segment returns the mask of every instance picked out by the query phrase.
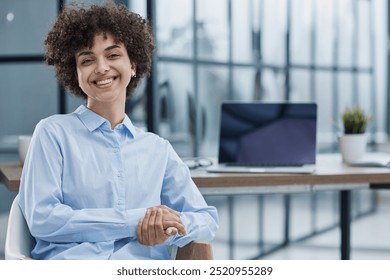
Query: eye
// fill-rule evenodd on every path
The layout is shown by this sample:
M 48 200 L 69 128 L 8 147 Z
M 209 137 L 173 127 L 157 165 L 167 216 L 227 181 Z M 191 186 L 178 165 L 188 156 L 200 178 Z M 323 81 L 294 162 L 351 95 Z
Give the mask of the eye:
M 86 65 L 91 64 L 94 60 L 91 58 L 84 58 L 86 59 L 82 59 L 81 63 L 82 65 Z
M 120 55 L 115 53 L 111 53 L 113 54 L 109 54 L 108 57 L 110 59 L 115 59 L 119 57 L 120 57 Z

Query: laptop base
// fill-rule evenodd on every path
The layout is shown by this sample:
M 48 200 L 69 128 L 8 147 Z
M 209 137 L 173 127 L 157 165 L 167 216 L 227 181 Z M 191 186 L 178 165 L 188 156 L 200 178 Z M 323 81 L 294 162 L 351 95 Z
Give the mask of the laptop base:
M 211 173 L 287 173 L 308 174 L 312 174 L 315 170 L 315 165 L 291 166 L 285 166 L 287 167 L 279 166 L 274 167 L 270 166 L 261 167 L 245 166 L 229 166 L 225 164 L 218 164 L 208 167 L 206 170 Z

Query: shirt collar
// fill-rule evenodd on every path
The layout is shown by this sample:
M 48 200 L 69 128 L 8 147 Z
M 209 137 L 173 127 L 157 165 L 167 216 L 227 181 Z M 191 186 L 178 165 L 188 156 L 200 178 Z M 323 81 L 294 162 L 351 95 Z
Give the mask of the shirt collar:
M 122 123 L 127 130 L 134 136 L 132 137 L 136 137 L 137 133 L 137 132 L 129 117 L 125 113 L 125 117 Z
M 84 105 L 80 105 L 74 112 L 88 129 L 91 132 L 102 126 L 104 124 L 110 125 L 108 121 L 109 120 L 107 120 L 96 113 L 89 109 Z M 135 128 L 128 116 L 125 113 L 125 117 L 122 123 L 127 130 L 135 137 L 137 133 Z

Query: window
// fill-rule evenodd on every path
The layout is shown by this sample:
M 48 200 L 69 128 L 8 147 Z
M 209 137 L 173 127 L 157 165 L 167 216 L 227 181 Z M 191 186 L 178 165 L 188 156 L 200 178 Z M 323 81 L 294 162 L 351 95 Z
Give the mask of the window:
M 184 96 L 190 95 L 195 116 L 186 115 L 196 123 L 180 130 L 182 140 L 187 141 L 187 149 L 181 141 L 179 153 L 196 156 L 216 155 L 217 129 L 219 125 L 218 109 L 223 100 L 243 100 L 317 102 L 319 112 L 318 129 L 319 152 L 334 149 L 337 136 L 342 130 L 340 116 L 345 107 L 358 104 L 374 116 L 374 123 L 371 127 L 370 133 L 375 141 L 380 142 L 386 139 L 386 91 L 380 86 L 385 80 L 385 62 L 379 58 L 386 50 L 377 38 L 386 38 L 384 18 L 373 15 L 385 4 L 379 1 L 349 0 L 225 0 L 211 1 L 193 0 L 180 1 L 165 0 L 161 1 L 150 1 L 156 12 L 154 27 L 157 38 L 156 72 L 158 84 L 154 93 L 156 107 L 172 103 L 178 113 L 189 106 L 189 99 Z M 166 126 L 174 127 L 175 119 L 169 120 L 158 115 L 155 119 L 156 132 L 163 131 L 164 136 L 169 136 Z M 161 98 L 166 98 L 166 87 L 162 86 L 168 81 L 173 100 L 161 102 Z

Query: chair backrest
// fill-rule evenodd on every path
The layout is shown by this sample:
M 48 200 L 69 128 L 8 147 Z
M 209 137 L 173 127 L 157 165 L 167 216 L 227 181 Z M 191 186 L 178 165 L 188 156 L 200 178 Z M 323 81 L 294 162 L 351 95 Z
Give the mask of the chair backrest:
M 14 200 L 11 206 L 8 223 L 5 245 L 5 260 L 16 260 L 30 258 L 30 254 L 35 245 L 35 239 L 31 235 L 21 210 L 19 206 L 19 196 L 17 195 Z

